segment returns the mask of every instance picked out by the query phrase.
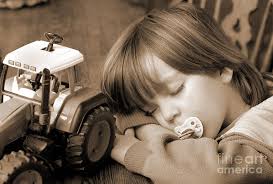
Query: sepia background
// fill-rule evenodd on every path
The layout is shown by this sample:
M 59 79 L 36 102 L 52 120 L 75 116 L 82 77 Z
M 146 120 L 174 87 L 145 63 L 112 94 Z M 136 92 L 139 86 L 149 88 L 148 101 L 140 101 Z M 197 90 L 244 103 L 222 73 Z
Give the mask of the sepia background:
M 0 56 L 4 57 L 8 53 L 22 46 L 35 40 L 45 40 L 44 32 L 52 32 L 57 33 L 64 37 L 63 45 L 77 49 L 81 51 L 85 57 L 85 61 L 78 69 L 78 80 L 96 90 L 99 90 L 99 82 L 101 70 L 107 53 L 121 32 L 125 28 L 134 20 L 154 8 L 166 8 L 182 1 L 195 4 L 197 6 L 206 9 L 216 20 L 242 52 L 249 57 L 250 61 L 257 66 L 260 71 L 272 71 L 273 25 L 273 0 L 162 0 L 49 0 L 45 3 L 42 3 L 33 7 L 25 7 L 14 10 L 6 8 L 0 10 Z M 0 2 L 8 0 L 0 0 Z

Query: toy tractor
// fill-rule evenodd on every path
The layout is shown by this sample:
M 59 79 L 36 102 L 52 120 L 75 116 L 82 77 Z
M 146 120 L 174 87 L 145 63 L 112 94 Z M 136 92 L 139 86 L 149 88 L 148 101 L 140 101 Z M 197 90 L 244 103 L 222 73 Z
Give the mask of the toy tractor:
M 74 171 L 93 172 L 103 165 L 109 156 L 114 140 L 114 124 L 115 120 L 108 106 L 107 99 L 102 93 L 98 93 L 86 87 L 79 86 L 76 81 L 75 66 L 83 61 L 83 56 L 79 51 L 60 45 L 62 38 L 56 34 L 50 33 L 46 33 L 45 35 L 49 41 L 36 41 L 26 45 L 6 55 L 0 67 L 1 78 L 0 85 L 0 159 L 0 183 L 9 183 L 13 184 L 22 183 L 33 183 L 38 184 L 51 183 L 49 179 L 52 175 L 52 172 L 62 168 L 69 168 Z M 17 74 L 13 77 L 11 73 Z

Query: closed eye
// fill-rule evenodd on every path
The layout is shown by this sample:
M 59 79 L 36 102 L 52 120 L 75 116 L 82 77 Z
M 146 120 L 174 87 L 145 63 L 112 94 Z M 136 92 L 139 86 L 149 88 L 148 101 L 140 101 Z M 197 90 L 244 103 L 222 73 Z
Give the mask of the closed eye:
M 183 90 L 184 86 L 184 84 L 181 84 L 178 88 L 173 91 L 170 92 L 170 95 L 173 96 L 177 95 L 178 94 Z
M 146 111 L 145 114 L 147 116 L 153 116 L 153 114 L 158 108 L 157 107 L 155 108 L 154 109 L 150 111 Z

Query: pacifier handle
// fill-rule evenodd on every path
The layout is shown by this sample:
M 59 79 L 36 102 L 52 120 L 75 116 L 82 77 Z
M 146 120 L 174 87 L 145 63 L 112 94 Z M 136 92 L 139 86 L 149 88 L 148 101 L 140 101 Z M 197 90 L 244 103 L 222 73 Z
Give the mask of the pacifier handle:
M 175 133 L 180 137 L 184 137 L 184 135 L 189 133 L 189 130 L 191 130 L 191 136 L 195 137 L 193 138 L 198 138 L 202 137 L 203 133 L 203 126 L 201 121 L 196 117 L 190 117 L 186 119 L 183 124 L 178 126 L 174 128 Z

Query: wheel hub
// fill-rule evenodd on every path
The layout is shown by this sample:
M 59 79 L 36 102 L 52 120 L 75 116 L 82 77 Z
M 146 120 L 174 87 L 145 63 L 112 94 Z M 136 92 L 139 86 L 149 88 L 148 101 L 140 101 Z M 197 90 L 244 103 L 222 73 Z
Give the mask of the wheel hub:
M 100 160 L 106 151 L 108 147 L 110 141 L 111 131 L 111 127 L 110 127 L 108 122 L 106 121 L 101 121 L 96 123 L 95 123 L 93 128 L 91 129 L 90 136 L 88 142 L 88 159 L 92 161 L 92 162 L 96 162 Z

